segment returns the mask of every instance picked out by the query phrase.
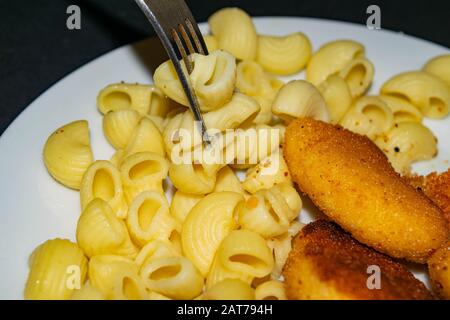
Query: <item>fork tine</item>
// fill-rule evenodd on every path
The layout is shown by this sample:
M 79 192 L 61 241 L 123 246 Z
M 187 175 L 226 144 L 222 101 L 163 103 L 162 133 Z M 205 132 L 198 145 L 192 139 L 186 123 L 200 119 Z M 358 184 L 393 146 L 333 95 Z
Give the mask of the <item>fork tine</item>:
M 178 27 L 179 32 L 181 35 L 187 47 L 190 54 L 196 53 L 196 52 L 193 46 L 192 41 L 185 29 L 185 27 L 181 24 L 179 24 Z
M 183 43 L 180 37 L 175 29 L 172 29 L 172 36 L 184 62 L 188 71 L 188 73 L 191 73 L 193 69 L 193 66 L 191 61 L 187 53 Z
M 186 17 L 185 22 L 185 23 L 196 46 L 197 50 L 197 52 L 203 55 L 207 55 L 208 54 L 208 50 L 204 41 L 203 37 L 198 29 L 194 28 L 194 26 L 191 21 L 187 18 Z M 198 34 L 200 34 L 200 38 L 199 36 Z

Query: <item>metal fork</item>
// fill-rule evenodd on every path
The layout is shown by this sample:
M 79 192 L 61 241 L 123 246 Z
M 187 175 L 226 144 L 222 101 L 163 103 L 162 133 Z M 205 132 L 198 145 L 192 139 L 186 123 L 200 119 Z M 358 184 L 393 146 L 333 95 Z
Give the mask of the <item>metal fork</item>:
M 195 119 L 200 126 L 200 130 L 204 142 L 209 143 L 209 138 L 206 133 L 207 129 L 200 111 L 198 100 L 192 87 L 189 80 L 189 75 L 193 69 L 193 64 L 189 56 L 192 53 L 208 54 L 208 52 L 204 39 L 192 14 L 184 0 L 135 0 L 138 5 L 152 25 L 161 41 L 171 60 L 174 66 L 188 100 Z M 183 61 L 189 74 L 186 74 L 179 60 Z

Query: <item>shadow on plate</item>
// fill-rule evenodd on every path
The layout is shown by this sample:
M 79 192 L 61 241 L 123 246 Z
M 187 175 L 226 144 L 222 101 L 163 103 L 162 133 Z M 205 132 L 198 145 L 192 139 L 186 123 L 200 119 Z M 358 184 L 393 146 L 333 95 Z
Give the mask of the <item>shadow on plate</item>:
M 155 70 L 160 64 L 169 59 L 167 54 L 158 37 L 152 37 L 147 39 L 140 41 L 132 45 L 132 49 L 137 58 L 140 60 L 147 69 L 150 75 L 153 75 Z

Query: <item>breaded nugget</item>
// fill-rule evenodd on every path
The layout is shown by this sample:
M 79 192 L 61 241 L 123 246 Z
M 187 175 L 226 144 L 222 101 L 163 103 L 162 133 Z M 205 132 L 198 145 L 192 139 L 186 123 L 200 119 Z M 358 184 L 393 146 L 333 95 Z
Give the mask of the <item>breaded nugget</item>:
M 334 223 L 322 219 L 311 223 L 304 227 L 293 241 L 293 248 L 289 255 L 283 271 L 285 282 L 286 292 L 288 299 L 367 299 L 433 299 L 432 295 L 426 288 L 423 283 L 416 279 L 406 267 L 388 257 L 369 248 L 359 243 Z M 374 274 L 368 266 L 379 266 L 380 275 L 380 288 L 369 289 L 367 283 L 373 284 L 369 277 Z
M 447 242 L 444 246 L 436 251 L 432 256 L 428 262 L 429 275 L 433 288 L 436 293 L 440 298 L 450 300 L 450 242 Z
M 419 190 L 424 192 L 426 196 L 432 200 L 443 212 L 446 218 L 450 223 L 450 169 L 445 172 L 439 174 L 434 172 L 426 176 L 405 176 L 404 178 L 409 181 L 409 183 Z
M 447 240 L 449 233 L 448 224 L 441 210 L 429 199 L 410 185 L 396 173 L 381 150 L 366 137 L 356 134 L 341 127 L 303 117 L 292 122 L 286 130 L 284 154 L 293 179 L 298 185 L 325 214 L 354 236 L 357 240 L 393 257 L 407 259 L 414 262 L 426 263 L 428 257 Z

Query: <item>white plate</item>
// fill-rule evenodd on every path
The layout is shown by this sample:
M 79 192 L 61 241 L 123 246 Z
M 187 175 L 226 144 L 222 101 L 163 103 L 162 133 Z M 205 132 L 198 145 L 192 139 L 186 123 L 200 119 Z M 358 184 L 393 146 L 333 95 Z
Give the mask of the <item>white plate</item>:
M 53 86 L 33 102 L 11 125 L 0 138 L 0 196 L 1 212 L 0 235 L 0 299 L 21 299 L 28 271 L 27 260 L 29 255 L 37 245 L 50 238 L 60 237 L 74 239 L 76 224 L 80 211 L 78 193 L 68 189 L 57 183 L 51 178 L 44 167 L 41 155 L 44 143 L 51 132 L 63 124 L 79 119 L 87 119 L 90 124 L 92 143 L 96 159 L 109 159 L 113 152 L 103 135 L 101 127 L 101 116 L 96 107 L 96 97 L 99 90 L 110 83 L 121 81 L 146 83 L 151 82 L 151 73 L 149 67 L 155 59 L 160 60 L 163 56 L 155 40 L 142 42 L 117 49 L 97 59 L 77 70 Z M 255 18 L 255 24 L 260 33 L 280 35 L 298 31 L 306 33 L 310 38 L 315 49 L 327 41 L 344 38 L 356 40 L 364 44 L 369 58 L 375 65 L 375 78 L 371 92 L 376 93 L 382 83 L 394 74 L 404 71 L 418 69 L 431 57 L 450 52 L 446 48 L 399 33 L 387 31 L 371 31 L 363 26 L 346 23 L 314 19 L 294 18 Z M 444 171 L 449 165 L 447 161 L 450 157 L 450 144 L 444 144 L 444 139 L 450 136 L 450 117 L 445 120 L 425 122 L 440 139 L 438 157 L 432 161 L 416 165 L 415 169 L 422 174 L 435 170 Z M 314 214 L 311 205 L 306 204 L 302 216 L 302 221 L 309 221 Z M 419 277 L 424 279 L 423 273 L 418 272 Z M 207 30 L 203 24 L 203 31 Z

